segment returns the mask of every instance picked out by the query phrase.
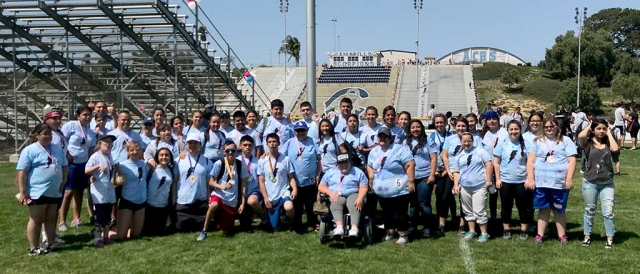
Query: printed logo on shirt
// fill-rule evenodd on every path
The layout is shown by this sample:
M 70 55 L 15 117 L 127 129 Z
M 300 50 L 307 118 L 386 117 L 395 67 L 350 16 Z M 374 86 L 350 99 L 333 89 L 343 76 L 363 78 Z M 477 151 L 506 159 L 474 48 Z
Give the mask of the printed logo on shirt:
M 396 179 L 396 185 L 397 187 L 401 187 L 402 183 L 400 179 Z

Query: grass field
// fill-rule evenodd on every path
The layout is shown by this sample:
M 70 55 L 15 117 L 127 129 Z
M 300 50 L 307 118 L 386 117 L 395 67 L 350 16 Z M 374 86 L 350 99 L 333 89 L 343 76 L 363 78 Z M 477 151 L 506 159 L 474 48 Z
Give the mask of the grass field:
M 570 193 L 568 212 L 568 235 L 571 243 L 563 247 L 557 240 L 550 239 L 537 246 L 531 237 L 527 242 L 520 242 L 517 238 L 507 241 L 495 234 L 487 244 L 480 244 L 474 241 L 464 243 L 456 232 L 450 231 L 442 238 L 418 239 L 405 246 L 395 246 L 393 242 L 379 243 L 363 248 L 345 248 L 342 244 L 320 245 L 316 232 L 302 235 L 286 232 L 267 233 L 259 232 L 238 234 L 232 237 L 225 237 L 219 232 L 211 233 L 205 242 L 195 242 L 196 234 L 179 234 L 166 237 L 136 239 L 97 250 L 92 245 L 89 225 L 61 233 L 67 243 L 60 246 L 58 250 L 46 256 L 27 257 L 26 222 L 28 217 L 26 208 L 18 204 L 13 196 L 17 192 L 13 184 L 15 164 L 0 163 L 0 194 L 3 198 L 0 202 L 0 271 L 7 273 L 31 273 L 44 271 L 54 273 L 124 272 L 133 273 L 251 273 L 281 272 L 286 273 L 339 273 L 354 272 L 387 273 L 529 273 L 639 273 L 637 266 L 640 259 L 640 239 L 636 230 L 640 225 L 640 219 L 636 215 L 640 210 L 640 203 L 633 202 L 640 197 L 639 152 L 623 151 L 621 158 L 623 165 L 622 176 L 616 178 L 616 230 L 615 245 L 612 250 L 604 250 L 604 230 L 601 216 L 596 216 L 592 247 L 581 247 L 583 206 L 580 187 L 582 177 L 577 173 L 575 179 L 576 189 Z M 551 234 L 556 235 L 553 228 Z

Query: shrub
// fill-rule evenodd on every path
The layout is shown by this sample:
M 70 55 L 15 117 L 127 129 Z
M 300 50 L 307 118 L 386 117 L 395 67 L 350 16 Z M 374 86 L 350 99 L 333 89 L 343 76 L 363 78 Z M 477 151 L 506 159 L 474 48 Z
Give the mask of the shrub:
M 524 86 L 523 93 L 529 95 L 542 102 L 554 103 L 555 104 L 560 96 L 564 88 L 562 82 L 555 80 L 545 78 L 533 80 Z

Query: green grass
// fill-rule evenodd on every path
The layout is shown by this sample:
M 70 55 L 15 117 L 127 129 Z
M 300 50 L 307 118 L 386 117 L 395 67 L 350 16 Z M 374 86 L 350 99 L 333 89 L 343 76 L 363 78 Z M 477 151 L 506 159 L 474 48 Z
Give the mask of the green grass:
M 27 242 L 25 232 L 28 211 L 12 197 L 16 192 L 13 182 L 15 165 L 2 163 L 0 167 L 0 195 L 4 198 L 0 202 L 0 269 L 7 273 L 33 273 L 44 270 L 55 273 L 121 272 L 138 273 L 263 273 L 267 272 L 322 273 L 366 272 L 377 273 L 423 273 L 427 270 L 436 273 L 465 273 L 466 269 L 460 245 L 460 236 L 455 232 L 449 232 L 446 237 L 435 239 L 419 239 L 401 248 L 391 243 L 378 243 L 365 248 L 345 248 L 341 245 L 320 245 L 316 233 L 301 235 L 284 232 L 270 234 L 261 232 L 239 234 L 233 237 L 225 237 L 219 232 L 211 233 L 205 242 L 195 242 L 196 234 L 181 234 L 165 237 L 138 239 L 112 245 L 97 251 L 92 245 L 88 225 L 61 234 L 68 244 L 61 245 L 59 250 L 46 256 L 32 257 L 27 256 Z M 569 194 L 568 227 L 569 245 L 563 246 L 557 241 L 551 239 L 538 246 L 531 239 L 523 243 L 516 239 L 506 241 L 495 235 L 487 244 L 468 243 L 477 273 L 577 273 L 629 273 L 635 271 L 640 253 L 640 240 L 636 230 L 640 225 L 640 220 L 637 216 L 640 206 L 636 199 L 640 196 L 640 176 L 635 172 L 640 166 L 638 152 L 624 151 L 621 156 L 623 176 L 616 178 L 616 244 L 613 250 L 605 250 L 604 245 L 602 217 L 597 215 L 594 227 L 594 240 L 591 247 L 581 247 L 583 210 L 580 186 L 582 177 L 577 173 L 575 179 L 576 189 Z

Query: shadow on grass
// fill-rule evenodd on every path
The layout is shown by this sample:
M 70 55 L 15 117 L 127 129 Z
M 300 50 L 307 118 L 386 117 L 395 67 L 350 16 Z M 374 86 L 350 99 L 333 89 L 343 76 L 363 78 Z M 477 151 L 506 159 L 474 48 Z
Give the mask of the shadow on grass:
M 631 239 L 636 239 L 640 238 L 640 236 L 633 232 L 629 232 L 623 231 L 621 232 L 617 232 L 615 233 L 614 242 L 616 244 L 620 244 L 625 242 Z M 602 234 L 603 235 L 597 234 L 593 234 L 592 233 L 591 238 L 593 242 L 605 242 L 606 240 L 606 235 Z M 580 233 L 580 237 L 583 237 L 582 233 Z
M 60 245 L 57 249 L 60 250 L 70 251 L 71 250 L 79 250 L 84 248 L 88 246 L 91 241 L 93 236 L 87 233 L 81 233 L 79 234 L 66 235 L 60 237 L 65 241 L 65 244 Z

